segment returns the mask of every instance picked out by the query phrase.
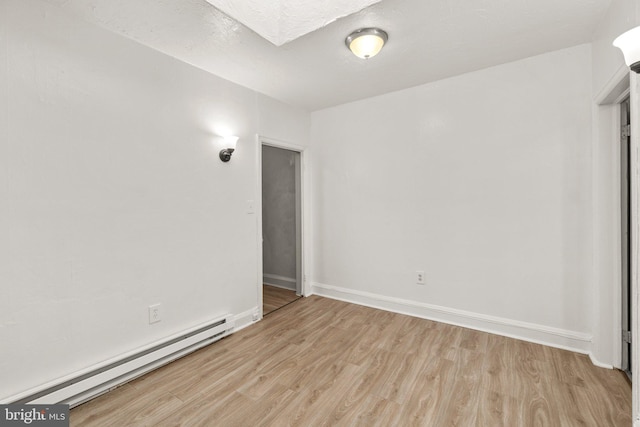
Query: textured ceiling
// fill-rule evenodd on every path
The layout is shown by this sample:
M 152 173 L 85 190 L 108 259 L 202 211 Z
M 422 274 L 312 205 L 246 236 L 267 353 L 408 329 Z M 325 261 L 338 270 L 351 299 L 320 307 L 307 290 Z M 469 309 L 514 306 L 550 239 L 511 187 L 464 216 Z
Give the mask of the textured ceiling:
M 283 101 L 312 111 L 417 85 L 590 41 L 593 30 L 608 8 L 610 0 L 385 0 L 329 24 L 279 47 L 273 44 L 203 0 L 45 0 L 79 15 L 85 19 L 224 78 Z M 357 59 L 345 46 L 344 38 L 356 28 L 376 26 L 389 32 L 389 41 L 381 53 L 370 60 Z
M 379 0 L 254 0 L 206 0 L 226 14 L 254 31 L 261 36 L 275 45 L 280 46 L 304 35 L 323 27 L 339 18 L 352 14 L 380 1 Z

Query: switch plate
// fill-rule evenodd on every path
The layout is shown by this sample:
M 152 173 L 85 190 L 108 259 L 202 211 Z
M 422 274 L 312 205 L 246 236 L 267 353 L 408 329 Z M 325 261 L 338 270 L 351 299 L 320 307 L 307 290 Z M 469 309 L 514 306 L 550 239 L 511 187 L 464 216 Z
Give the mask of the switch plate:
M 425 272 L 423 271 L 416 271 L 416 283 L 419 285 L 425 285 Z
M 149 324 L 151 324 L 156 323 L 161 321 L 161 304 L 155 304 L 148 307 L 149 313 Z
M 253 200 L 247 200 L 247 214 L 254 214 L 255 212 L 255 205 Z

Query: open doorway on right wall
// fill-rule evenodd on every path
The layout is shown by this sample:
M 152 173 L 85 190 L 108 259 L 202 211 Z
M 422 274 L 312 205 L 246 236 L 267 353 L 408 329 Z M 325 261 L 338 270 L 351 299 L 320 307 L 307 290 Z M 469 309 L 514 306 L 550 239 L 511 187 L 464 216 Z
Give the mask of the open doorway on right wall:
M 631 253 L 631 181 L 630 177 L 631 163 L 631 129 L 630 99 L 626 98 L 620 105 L 621 117 L 620 153 L 621 207 L 621 263 L 622 305 L 621 309 L 622 317 L 622 350 L 621 367 L 631 381 L 632 374 L 632 361 L 631 332 L 632 328 L 631 307 L 631 264 L 632 260 Z

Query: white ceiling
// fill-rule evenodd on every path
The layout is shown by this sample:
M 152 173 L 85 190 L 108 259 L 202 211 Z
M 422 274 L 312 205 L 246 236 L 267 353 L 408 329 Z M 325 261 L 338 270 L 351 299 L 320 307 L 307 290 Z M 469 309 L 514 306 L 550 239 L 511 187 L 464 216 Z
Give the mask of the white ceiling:
M 275 45 L 280 46 L 325 26 L 337 19 L 359 11 L 382 0 L 256 0 L 255 0 L 206 0 L 223 12 L 246 26 Z
M 224 78 L 290 104 L 312 111 L 425 83 L 554 50 L 589 42 L 594 29 L 612 0 L 385 0 L 338 20 L 278 47 L 214 7 L 205 0 L 46 0 L 81 16 L 85 19 Z M 389 33 L 389 42 L 378 56 L 369 60 L 358 59 L 345 47 L 344 38 L 355 28 L 378 26 Z M 299 1 L 304 4 L 318 3 L 318 0 Z

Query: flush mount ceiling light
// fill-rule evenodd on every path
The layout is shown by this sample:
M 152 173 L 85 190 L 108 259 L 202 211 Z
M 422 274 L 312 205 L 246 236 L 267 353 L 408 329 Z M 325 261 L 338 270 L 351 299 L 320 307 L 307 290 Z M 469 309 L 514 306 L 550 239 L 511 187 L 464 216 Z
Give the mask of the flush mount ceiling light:
M 613 45 L 621 49 L 623 53 L 627 66 L 629 66 L 631 70 L 637 73 L 640 73 L 640 26 L 639 26 L 624 33 L 614 40 Z
M 388 34 L 383 30 L 376 28 L 363 28 L 352 32 L 345 40 L 346 45 L 357 57 L 364 59 L 368 59 L 378 54 L 388 39 Z

